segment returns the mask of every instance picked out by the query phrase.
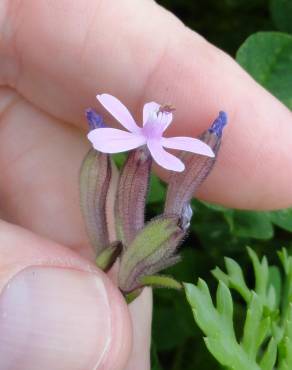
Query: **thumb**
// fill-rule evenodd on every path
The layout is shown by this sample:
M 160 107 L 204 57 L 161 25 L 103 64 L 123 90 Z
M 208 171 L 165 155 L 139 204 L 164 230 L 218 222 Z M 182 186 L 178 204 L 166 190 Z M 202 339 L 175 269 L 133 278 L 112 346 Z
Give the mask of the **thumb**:
M 16 370 L 124 370 L 131 346 L 131 328 L 128 310 L 121 295 L 104 273 L 97 270 L 87 262 L 69 250 L 20 228 L 0 221 L 0 361 L 0 369 L 5 370 L 11 369 Z

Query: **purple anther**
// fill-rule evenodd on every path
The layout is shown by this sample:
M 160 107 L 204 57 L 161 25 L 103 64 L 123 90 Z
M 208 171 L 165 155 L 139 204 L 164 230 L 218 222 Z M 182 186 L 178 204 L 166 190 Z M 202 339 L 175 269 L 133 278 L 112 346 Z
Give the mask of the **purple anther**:
M 210 133 L 214 133 L 216 136 L 220 138 L 222 135 L 223 129 L 224 127 L 227 123 L 227 115 L 224 111 L 220 111 L 219 114 L 219 115 L 215 120 L 209 130 Z
M 103 128 L 106 127 L 106 126 L 101 115 L 98 114 L 94 109 L 90 108 L 89 108 L 85 110 L 85 114 L 91 131 L 92 130 L 99 128 Z

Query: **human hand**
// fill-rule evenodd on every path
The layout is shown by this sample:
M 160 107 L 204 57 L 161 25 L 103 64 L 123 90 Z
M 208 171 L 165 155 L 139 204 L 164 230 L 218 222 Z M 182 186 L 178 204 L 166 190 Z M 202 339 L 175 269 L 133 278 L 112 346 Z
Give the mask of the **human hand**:
M 84 108 L 95 105 L 95 93 L 107 92 L 117 96 L 133 111 L 140 112 L 143 103 L 152 100 L 174 104 L 178 108 L 169 134 L 196 136 L 207 127 L 221 108 L 228 112 L 229 121 L 216 167 L 200 191 L 200 197 L 234 207 L 263 209 L 290 206 L 292 201 L 291 174 L 288 170 L 292 157 L 290 145 L 292 139 L 291 112 L 257 84 L 229 57 L 186 28 L 172 15 L 149 0 L 98 1 L 90 0 L 2 0 L 0 7 L 0 125 L 1 212 L 3 220 L 0 224 L 0 290 L 0 368 L 16 370 L 54 369 L 59 370 L 144 370 L 149 369 L 149 353 L 151 310 L 151 295 L 149 291 L 131 305 L 129 311 L 119 292 L 107 277 L 87 262 L 93 258 L 80 215 L 78 193 L 78 173 L 82 159 L 90 146 L 85 137 Z M 133 347 L 131 321 L 134 328 Z

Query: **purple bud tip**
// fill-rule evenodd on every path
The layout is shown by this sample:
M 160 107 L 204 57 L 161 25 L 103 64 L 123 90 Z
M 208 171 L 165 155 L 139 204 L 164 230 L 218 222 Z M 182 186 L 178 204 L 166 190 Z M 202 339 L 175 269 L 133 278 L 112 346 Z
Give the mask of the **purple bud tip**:
M 219 114 L 219 115 L 215 120 L 209 130 L 210 133 L 214 133 L 216 136 L 220 138 L 222 135 L 223 129 L 224 127 L 227 123 L 227 115 L 224 111 L 220 111 Z
M 104 123 L 102 116 L 95 112 L 95 110 L 91 108 L 87 108 L 89 109 L 86 109 L 85 114 L 91 131 L 92 130 L 99 128 L 106 127 L 106 126 Z

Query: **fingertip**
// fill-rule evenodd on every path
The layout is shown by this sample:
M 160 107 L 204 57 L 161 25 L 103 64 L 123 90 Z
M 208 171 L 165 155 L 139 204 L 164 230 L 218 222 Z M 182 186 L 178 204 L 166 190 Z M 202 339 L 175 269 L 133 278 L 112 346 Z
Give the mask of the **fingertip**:
M 0 274 L 0 329 L 2 334 L 0 338 L 0 368 L 19 370 L 25 369 L 36 370 L 41 368 L 45 370 L 124 370 L 131 350 L 132 328 L 128 308 L 121 294 L 105 274 L 66 248 L 38 237 L 17 227 L 1 222 Z

